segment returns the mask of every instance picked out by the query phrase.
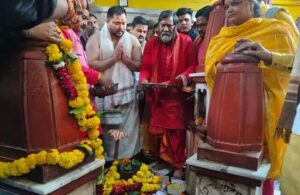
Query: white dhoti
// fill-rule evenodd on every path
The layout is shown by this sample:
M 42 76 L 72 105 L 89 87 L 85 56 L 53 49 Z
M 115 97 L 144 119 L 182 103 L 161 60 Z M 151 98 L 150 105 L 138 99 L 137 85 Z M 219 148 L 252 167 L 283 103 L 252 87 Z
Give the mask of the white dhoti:
M 115 140 L 108 133 L 109 130 L 114 129 L 118 129 L 124 131 L 129 136 L 120 141 L 119 147 L 118 158 L 131 157 L 139 152 L 141 147 L 139 124 L 139 117 L 138 106 L 136 102 L 136 94 L 134 74 L 121 60 L 102 73 L 107 77 L 111 78 L 114 83 L 118 83 L 118 92 L 115 94 L 101 99 L 96 97 L 97 110 L 103 113 L 102 116 L 101 121 L 104 134 L 104 152 L 106 156 L 106 160 L 110 161 L 113 160 L 115 149 Z M 106 23 L 100 32 L 100 58 L 103 59 L 113 56 L 114 48 Z M 118 42 L 123 42 L 123 48 L 124 52 L 127 56 L 131 56 L 132 48 L 132 43 L 131 34 L 125 32 Z
M 135 101 L 121 106 L 116 109 L 114 113 L 109 113 L 102 119 L 107 121 L 102 125 L 104 136 L 103 138 L 105 153 L 106 160 L 110 161 L 114 160 L 115 148 L 115 141 L 112 136 L 109 135 L 108 132 L 111 129 L 119 129 L 127 133 L 129 137 L 120 140 L 118 152 L 118 159 L 123 159 L 121 158 L 127 157 L 131 158 L 131 157 L 139 152 L 141 148 L 141 143 L 140 136 L 141 136 L 139 128 L 139 122 L 138 107 Z M 111 119 L 113 122 L 109 124 L 108 123 Z M 122 123 L 118 124 L 115 124 L 119 121 Z

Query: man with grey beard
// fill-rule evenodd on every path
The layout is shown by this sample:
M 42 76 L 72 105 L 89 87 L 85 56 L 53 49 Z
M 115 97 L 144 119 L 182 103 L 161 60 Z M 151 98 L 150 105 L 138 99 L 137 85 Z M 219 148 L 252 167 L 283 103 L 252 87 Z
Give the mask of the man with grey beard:
M 181 88 L 189 83 L 189 73 L 194 72 L 197 63 L 196 54 L 192 40 L 188 35 L 182 34 L 177 32 L 176 27 L 178 20 L 177 16 L 170 10 L 166 10 L 161 13 L 158 19 L 159 32 L 159 36 L 150 39 L 146 44 L 143 55 L 142 65 L 140 73 L 140 80 L 142 85 L 147 91 L 147 101 L 151 111 L 151 115 L 149 127 L 149 131 L 153 136 L 159 144 L 159 156 L 175 169 L 174 175 L 178 177 L 182 177 L 182 172 L 181 168 L 186 160 L 185 150 L 186 124 L 186 114 L 184 98 Z M 146 85 L 152 83 L 155 85 Z M 159 86 L 165 86 L 162 88 Z

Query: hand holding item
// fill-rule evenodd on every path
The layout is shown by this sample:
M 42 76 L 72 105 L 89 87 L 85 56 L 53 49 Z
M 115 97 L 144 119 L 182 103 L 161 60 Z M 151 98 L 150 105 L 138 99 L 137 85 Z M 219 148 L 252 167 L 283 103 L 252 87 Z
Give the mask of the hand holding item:
M 140 85 L 143 90 L 145 90 L 145 91 L 150 89 L 150 86 L 148 85 L 149 81 L 146 79 L 145 79 L 141 81 Z
M 263 47 L 262 45 L 256 42 L 246 39 L 239 39 L 236 44 L 235 47 L 235 52 L 241 53 L 247 55 L 251 55 L 256 57 L 263 61 L 267 64 L 271 64 L 272 62 L 272 52 Z
M 105 76 L 101 76 L 97 84 L 93 87 L 92 92 L 93 95 L 99 97 L 103 97 L 109 95 L 111 95 L 116 93 L 118 89 L 118 83 L 114 84 L 110 78 L 106 78 Z
M 110 131 L 109 129 L 109 133 L 108 131 L 109 135 L 110 135 L 116 140 L 120 140 L 125 138 L 128 137 L 127 133 L 121 130 L 115 129 L 111 129 Z
M 182 74 L 179 75 L 175 78 L 174 83 L 178 88 L 183 88 L 181 87 L 187 86 L 188 82 L 186 77 Z
M 38 40 L 47 41 L 55 43 L 59 43 L 61 40 L 60 31 L 59 33 L 57 25 L 53 22 L 45 22 L 47 23 L 42 23 L 28 30 L 25 30 L 23 31 L 26 37 Z

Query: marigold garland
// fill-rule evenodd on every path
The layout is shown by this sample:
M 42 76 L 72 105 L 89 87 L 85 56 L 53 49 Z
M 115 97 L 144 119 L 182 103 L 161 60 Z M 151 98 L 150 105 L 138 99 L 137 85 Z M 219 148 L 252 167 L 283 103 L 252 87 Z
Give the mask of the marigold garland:
M 46 53 L 48 56 L 48 63 L 55 71 L 57 77 L 69 100 L 69 105 L 72 109 L 70 113 L 74 114 L 78 122 L 79 127 L 81 131 L 88 131 L 88 135 L 90 140 L 86 139 L 81 141 L 81 147 L 84 147 L 88 151 L 95 153 L 96 158 L 104 159 L 103 152 L 102 141 L 99 137 L 99 130 L 100 121 L 90 102 L 87 81 L 81 69 L 81 66 L 77 56 L 72 53 L 72 41 L 63 38 L 60 44 L 50 44 L 46 49 Z M 36 154 L 30 154 L 25 158 L 21 158 L 12 162 L 0 162 L 0 178 L 6 178 L 12 176 L 20 176 L 28 173 L 36 167 L 36 165 L 43 165 L 47 164 L 52 165 L 58 165 L 63 168 L 69 169 L 84 161 L 85 155 L 82 151 L 75 149 L 72 151 L 59 153 L 58 149 L 53 149 L 47 152 L 43 150 Z
M 117 171 L 117 166 L 118 168 L 119 161 L 114 161 L 112 165 L 109 169 L 109 170 L 105 176 L 104 184 L 103 185 L 104 195 L 108 195 L 114 192 L 114 194 L 122 194 L 127 188 L 131 189 L 133 188 L 138 191 L 140 191 L 141 194 L 145 194 L 150 192 L 154 192 L 158 191 L 160 188 L 159 182 L 160 184 L 162 180 L 160 176 L 154 175 L 152 174 L 147 165 L 143 163 L 140 167 L 139 171 L 137 171 L 135 175 L 134 175 L 130 178 L 128 180 L 120 179 L 120 175 Z

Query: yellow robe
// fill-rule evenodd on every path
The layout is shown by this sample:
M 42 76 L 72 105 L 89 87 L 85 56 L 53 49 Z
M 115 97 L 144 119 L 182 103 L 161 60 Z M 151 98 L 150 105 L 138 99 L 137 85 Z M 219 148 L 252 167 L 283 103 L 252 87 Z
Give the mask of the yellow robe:
M 292 28 L 286 22 L 270 19 L 254 18 L 238 26 L 223 27 L 218 35 L 213 38 L 210 42 L 206 57 L 205 67 L 206 79 L 210 91 L 213 89 L 214 77 L 216 73 L 216 64 L 228 53 L 234 51 L 234 46 L 237 40 L 241 38 L 245 38 L 260 43 L 267 49 L 274 52 L 283 53 L 290 53 L 294 55 L 296 49 L 297 37 L 294 33 Z M 286 93 L 289 80 L 289 72 L 285 71 L 281 68 L 277 68 L 273 66 L 267 66 L 261 61 L 258 66 L 262 69 L 265 91 L 265 118 L 264 134 L 271 164 L 271 168 L 269 172 L 269 177 L 274 179 L 279 177 L 283 157 L 286 147 L 286 145 L 282 139 L 275 139 L 274 134 L 277 122 L 278 121 Z

